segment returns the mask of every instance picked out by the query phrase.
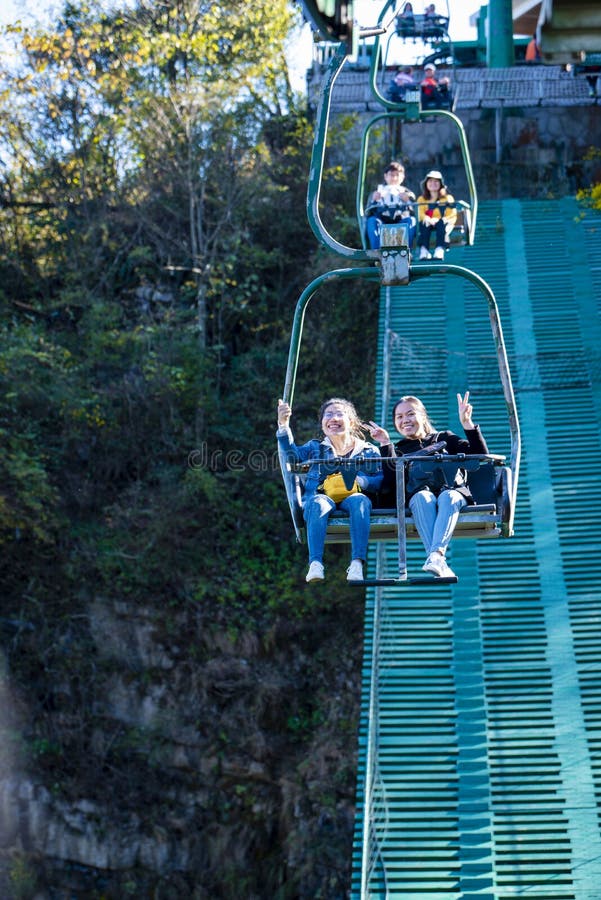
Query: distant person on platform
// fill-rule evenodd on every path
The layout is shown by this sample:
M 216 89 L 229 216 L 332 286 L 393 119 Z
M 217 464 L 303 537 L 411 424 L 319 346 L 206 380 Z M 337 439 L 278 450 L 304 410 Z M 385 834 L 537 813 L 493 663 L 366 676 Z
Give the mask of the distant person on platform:
M 366 223 L 367 238 L 371 249 L 379 249 L 381 244 L 380 236 L 382 224 L 408 225 L 408 244 L 410 248 L 413 244 L 416 230 L 416 220 L 411 203 L 415 203 L 415 194 L 403 184 L 405 173 L 404 165 L 396 161 L 391 161 L 384 171 L 384 184 L 379 184 L 371 196 L 366 211 L 367 218 Z
M 541 52 L 535 33 L 532 37 L 527 46 L 525 54 L 525 61 L 528 63 L 537 63 L 541 61 Z

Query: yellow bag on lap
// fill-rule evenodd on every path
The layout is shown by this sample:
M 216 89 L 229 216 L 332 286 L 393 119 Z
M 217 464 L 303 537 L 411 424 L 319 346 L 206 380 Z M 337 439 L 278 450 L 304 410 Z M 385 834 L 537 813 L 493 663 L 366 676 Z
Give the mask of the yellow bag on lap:
M 322 485 L 323 492 L 337 504 L 352 494 L 361 492 L 356 479 L 350 489 L 346 487 L 343 477 L 341 473 L 335 473 L 327 476 Z

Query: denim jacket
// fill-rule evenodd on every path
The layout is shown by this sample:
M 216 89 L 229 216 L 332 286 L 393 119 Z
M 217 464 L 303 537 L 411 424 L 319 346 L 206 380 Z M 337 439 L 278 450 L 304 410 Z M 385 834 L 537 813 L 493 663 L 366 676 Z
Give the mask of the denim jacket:
M 278 428 L 277 435 L 278 442 L 285 455 L 288 462 L 305 462 L 314 459 L 325 459 L 337 455 L 328 437 L 321 441 L 314 439 L 300 446 L 295 444 L 289 427 Z M 356 474 L 362 490 L 376 492 L 380 488 L 383 478 L 379 448 L 370 443 L 357 438 L 350 457 L 361 456 L 375 460 L 373 464 L 367 464 L 364 468 L 358 469 Z M 333 470 L 326 465 L 317 464 L 310 467 L 304 485 L 304 496 L 305 500 L 316 493 L 319 486 L 328 474 Z

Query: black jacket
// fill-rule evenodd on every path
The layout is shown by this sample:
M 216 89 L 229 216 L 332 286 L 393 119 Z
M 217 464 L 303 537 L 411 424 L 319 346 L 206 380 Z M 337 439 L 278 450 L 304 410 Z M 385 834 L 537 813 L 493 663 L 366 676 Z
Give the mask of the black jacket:
M 394 497 L 396 492 L 395 487 L 396 481 L 395 466 L 385 463 L 386 458 L 390 459 L 416 453 L 439 441 L 444 441 L 446 445 L 446 452 L 450 454 L 486 454 L 490 452 L 477 424 L 474 429 L 465 429 L 466 438 L 462 438 L 451 431 L 434 432 L 421 440 L 408 439 L 404 438 L 394 445 L 387 445 L 380 447 L 383 460 L 383 477 L 382 494 L 389 497 Z M 469 504 L 475 503 L 467 485 L 465 482 L 451 486 L 464 495 Z M 407 500 L 411 496 L 411 492 L 407 490 Z

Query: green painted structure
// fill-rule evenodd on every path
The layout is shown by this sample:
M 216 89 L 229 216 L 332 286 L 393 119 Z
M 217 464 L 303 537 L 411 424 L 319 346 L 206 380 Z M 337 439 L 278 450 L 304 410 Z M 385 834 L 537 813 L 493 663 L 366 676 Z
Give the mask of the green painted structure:
M 514 53 L 512 6 L 512 0 L 490 0 L 488 7 L 487 30 L 487 65 L 491 68 L 498 68 L 512 66 L 515 60 Z
M 483 202 L 480 206 L 476 244 L 452 249 L 446 259 L 477 271 L 491 285 L 499 305 L 521 424 L 523 452 L 513 539 L 453 540 L 450 563 L 460 579 L 456 585 L 408 588 L 367 588 L 356 824 L 351 898 L 377 900 L 601 900 L 601 477 L 601 213 L 581 211 L 573 199 Z M 477 416 L 492 452 L 508 453 L 509 434 L 489 326 L 476 291 L 460 279 L 432 277 L 405 286 L 381 288 L 377 414 L 390 425 L 391 398 L 411 392 L 423 398 L 436 423 L 458 430 L 455 393 L 469 388 Z M 370 549 L 369 578 L 395 567 L 395 545 L 378 543 Z M 418 571 L 424 556 L 419 544 L 408 544 L 409 571 Z

